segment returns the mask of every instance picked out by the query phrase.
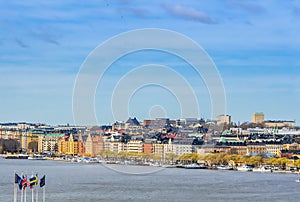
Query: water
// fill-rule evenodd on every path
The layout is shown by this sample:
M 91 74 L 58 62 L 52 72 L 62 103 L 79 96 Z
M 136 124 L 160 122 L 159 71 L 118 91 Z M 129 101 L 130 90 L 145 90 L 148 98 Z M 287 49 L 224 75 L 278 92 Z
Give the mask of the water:
M 131 166 L 109 165 L 113 168 L 119 171 L 124 170 L 128 173 L 139 173 L 143 171 L 151 174 L 134 175 L 117 172 L 100 164 L 87 164 L 47 161 L 13 160 L 0 159 L 0 202 L 13 201 L 13 192 L 14 170 L 21 174 L 22 171 L 26 171 L 31 174 L 31 171 L 37 171 L 40 177 L 46 173 L 46 201 L 66 202 L 112 201 L 299 201 L 299 188 L 300 184 L 294 181 L 299 177 L 294 174 L 256 173 L 248 172 L 226 171 L 202 170 L 192 170 L 171 168 L 160 170 L 154 167 L 135 167 Z M 27 201 L 31 202 L 31 195 L 28 188 L 27 195 Z M 41 189 L 39 194 L 40 198 L 42 194 Z

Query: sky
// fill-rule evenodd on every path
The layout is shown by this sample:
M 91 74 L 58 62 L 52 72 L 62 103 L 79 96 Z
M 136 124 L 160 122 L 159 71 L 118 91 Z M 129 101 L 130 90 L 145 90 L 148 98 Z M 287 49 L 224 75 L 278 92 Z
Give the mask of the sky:
M 54 124 L 84 124 L 73 122 L 73 90 L 82 65 L 91 52 L 106 41 L 119 34 L 137 29 L 154 28 L 170 30 L 188 37 L 204 49 L 214 63 L 222 80 L 226 94 L 226 114 L 231 115 L 234 122 L 251 121 L 252 113 L 263 112 L 266 119 L 279 120 L 295 120 L 298 126 L 300 122 L 300 22 L 300 2 L 295 0 L 280 1 L 276 0 L 257 1 L 217 0 L 173 1 L 169 0 L 155 1 L 117 0 L 113 1 L 105 0 L 78 1 L 64 0 L 40 1 L 36 0 L 20 1 L 13 0 L 9 1 L 0 0 L 0 122 L 16 122 L 21 121 Z M 116 87 L 120 86 L 127 87 L 131 85 L 131 81 L 121 82 L 132 76 L 132 80 L 145 81 L 148 77 L 162 80 L 175 78 L 183 82 L 167 84 L 178 90 L 178 94 L 155 83 L 137 88 L 128 101 L 126 97 L 126 89 L 119 93 L 118 102 L 123 101 L 127 105 L 129 116 L 136 117 L 140 120 L 165 116 L 175 119 L 195 116 L 194 112 L 182 114 L 181 109 L 184 96 L 187 100 L 193 99 L 191 94 L 185 95 L 185 89 L 180 90 L 185 80 L 193 91 L 197 100 L 198 106 L 190 105 L 190 112 L 199 108 L 199 117 L 213 119 L 210 93 L 201 76 L 197 75 L 191 66 L 181 59 L 173 55 L 157 51 L 146 50 L 127 55 L 114 62 L 99 81 L 95 95 L 95 112 L 98 124 L 112 124 L 117 118 L 127 119 L 123 116 L 112 117 L 111 111 L 115 111 L 112 100 Z M 150 64 L 158 64 L 177 74 L 157 72 L 145 73 L 134 75 L 136 68 Z M 140 37 L 147 41 L 147 36 Z

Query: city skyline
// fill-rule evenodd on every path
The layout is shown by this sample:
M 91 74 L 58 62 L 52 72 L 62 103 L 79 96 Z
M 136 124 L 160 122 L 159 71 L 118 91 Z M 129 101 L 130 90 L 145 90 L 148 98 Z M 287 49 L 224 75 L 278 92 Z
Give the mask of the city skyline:
M 46 2 L 28 1 L 24 2 L 12 1 L 3 3 L 0 18 L 0 24 L 4 31 L 0 33 L 0 85 L 1 89 L 0 122 L 16 122 L 23 121 L 56 124 L 73 123 L 72 110 L 72 95 L 76 77 L 84 60 L 97 46 L 115 35 L 135 29 L 152 28 L 167 29 L 183 34 L 198 43 L 208 54 L 215 64 L 223 81 L 227 100 L 227 109 L 225 113 L 231 115 L 234 122 L 250 121 L 253 113 L 263 111 L 266 119 L 279 120 L 296 120 L 298 126 L 300 119 L 300 110 L 298 104 L 300 100 L 299 66 L 300 28 L 298 21 L 300 14 L 300 3 L 295 1 L 280 2 L 276 1 L 236 1 L 230 0 L 222 2 L 216 1 L 193 1 L 182 3 L 178 1 L 154 1 L 150 3 L 135 1 L 119 1 L 76 1 L 56 1 Z M 109 116 L 111 95 L 117 83 L 126 73 L 139 66 L 153 63 L 170 66 L 188 81 L 196 93 L 199 104 L 200 116 L 206 119 L 215 118 L 211 116 L 209 93 L 202 79 L 193 72 L 187 64 L 177 58 L 163 53 L 144 51 L 120 59 L 113 64 L 98 87 L 95 97 L 99 124 L 111 123 L 116 120 Z M 152 116 L 164 114 L 172 119 L 180 117 L 180 108 L 173 94 L 155 86 L 138 90 L 129 102 L 130 116 L 143 120 Z M 148 75 L 139 75 L 141 80 Z M 165 75 L 157 75 L 157 77 L 163 79 Z

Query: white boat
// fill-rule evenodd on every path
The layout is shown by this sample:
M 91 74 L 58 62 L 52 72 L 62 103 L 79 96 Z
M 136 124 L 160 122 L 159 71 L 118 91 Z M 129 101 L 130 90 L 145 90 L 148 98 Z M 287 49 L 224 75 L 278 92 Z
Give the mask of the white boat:
M 300 179 L 296 179 L 298 180 L 296 180 L 294 181 L 299 183 L 300 181 Z
M 164 164 L 160 167 L 167 168 L 177 168 L 177 165 L 173 164 Z
M 32 160 L 46 160 L 46 157 L 43 155 L 31 155 L 27 157 L 29 158 L 27 159 Z
M 82 158 L 78 157 L 75 157 L 71 159 L 71 162 L 78 163 L 82 162 Z
M 244 166 L 241 166 L 237 167 L 237 170 L 240 171 L 253 171 L 253 168 L 250 166 L 246 166 L 248 165 Z
M 262 172 L 263 173 L 268 172 L 272 172 L 272 170 L 271 169 L 264 166 L 256 168 L 253 168 L 253 172 Z
M 83 160 L 83 162 L 88 163 L 99 163 L 99 159 L 97 158 L 93 158 L 85 157 Z
M 218 166 L 217 165 L 217 169 L 222 170 L 233 170 L 233 168 L 227 165 L 228 166 L 222 165 Z
M 195 163 L 193 164 L 185 165 L 184 168 L 187 169 L 202 169 L 205 168 L 201 165 L 199 165 Z

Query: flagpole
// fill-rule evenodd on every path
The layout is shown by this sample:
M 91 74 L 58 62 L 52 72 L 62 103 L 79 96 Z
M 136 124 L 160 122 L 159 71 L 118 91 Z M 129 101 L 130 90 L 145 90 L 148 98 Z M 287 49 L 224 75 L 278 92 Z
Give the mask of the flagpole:
M 21 194 L 21 202 L 23 202 L 24 191 L 22 187 Z
M 32 197 L 32 202 L 34 202 L 34 188 L 33 186 L 31 190 L 32 192 L 32 196 L 31 199 Z
M 24 196 L 24 192 L 23 185 L 22 183 L 21 194 L 21 202 L 23 202 Z M 23 173 L 23 171 L 21 177 L 22 175 L 22 182 L 23 180 L 23 175 L 24 177 Z
M 45 186 L 43 186 L 43 202 L 45 202 Z
M 38 202 L 38 188 L 36 186 L 36 202 Z
M 34 202 L 34 190 L 33 190 L 34 188 L 35 187 L 31 186 L 31 179 L 33 176 L 33 172 L 32 170 L 32 174 L 30 178 L 29 179 L 29 184 L 31 191 L 31 201 Z
M 14 179 L 15 177 L 14 184 L 14 202 L 17 202 L 17 192 L 16 179 L 16 171 L 14 171 Z
M 36 184 L 35 182 L 36 188 L 35 186 L 36 192 L 36 202 L 38 202 L 38 190 L 39 192 L 38 185 L 38 181 L 39 181 L 38 177 L 38 173 L 36 173 Z
M 24 189 L 24 202 L 26 202 L 27 198 L 26 194 L 27 195 L 26 189 L 28 185 L 27 181 L 28 182 L 27 170 L 26 172 L 25 170 L 25 176 L 26 182 L 23 184 L 25 184 Z
M 24 202 L 26 202 L 26 187 L 24 190 Z

